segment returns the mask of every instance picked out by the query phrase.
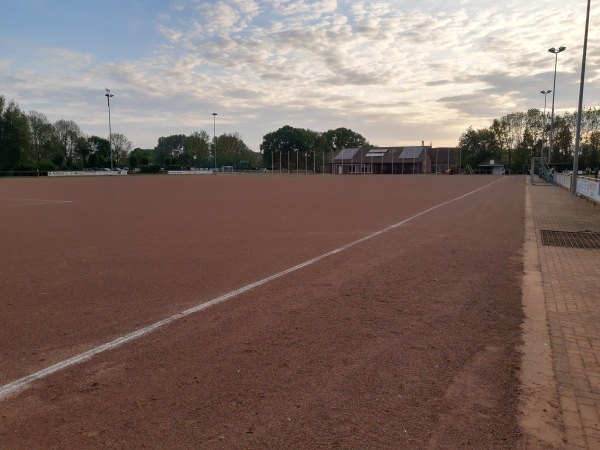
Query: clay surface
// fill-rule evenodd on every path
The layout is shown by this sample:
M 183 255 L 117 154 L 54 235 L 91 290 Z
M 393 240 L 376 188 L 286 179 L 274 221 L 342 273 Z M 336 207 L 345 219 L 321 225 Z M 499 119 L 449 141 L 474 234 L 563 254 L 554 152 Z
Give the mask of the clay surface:
M 265 174 L 249 175 L 124 177 L 120 178 L 0 180 L 0 274 L 0 387 L 203 303 L 333 251 L 395 224 L 400 225 L 201 311 L 176 320 L 144 336 L 42 378 L 0 398 L 0 441 L 5 448 L 479 448 L 515 448 L 525 442 L 519 423 L 520 368 L 525 184 L 524 177 L 440 176 L 300 176 Z

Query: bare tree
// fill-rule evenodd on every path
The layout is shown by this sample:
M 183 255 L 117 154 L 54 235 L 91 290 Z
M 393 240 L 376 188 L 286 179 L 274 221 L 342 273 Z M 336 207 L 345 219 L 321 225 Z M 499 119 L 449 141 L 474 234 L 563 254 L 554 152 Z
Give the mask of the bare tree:
M 54 134 L 54 128 L 45 115 L 34 110 L 29 112 L 28 118 L 31 131 L 32 143 L 32 155 L 34 160 L 38 163 L 43 160 L 49 160 L 52 156 L 52 146 Z
M 118 133 L 112 133 L 112 142 L 113 160 L 119 165 L 123 165 L 127 164 L 128 156 L 132 150 L 133 146 L 130 140 L 122 134 Z
M 54 127 L 60 149 L 64 156 L 67 164 L 71 164 L 75 156 L 75 152 L 77 145 L 78 139 L 83 136 L 83 135 L 78 125 L 73 120 L 62 120 L 62 119 L 55 122 Z

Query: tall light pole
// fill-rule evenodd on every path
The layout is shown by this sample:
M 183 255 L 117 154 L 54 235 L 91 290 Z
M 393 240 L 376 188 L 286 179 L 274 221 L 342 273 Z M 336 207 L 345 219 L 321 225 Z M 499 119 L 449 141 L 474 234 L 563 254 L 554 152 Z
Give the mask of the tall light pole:
M 305 167 L 304 172 L 305 176 L 307 173 L 307 169 L 308 165 L 307 167 L 308 158 L 307 157 L 308 153 L 309 152 L 305 151 Z
M 214 149 L 214 164 L 215 170 L 217 167 L 217 147 L 216 128 L 216 119 L 217 113 L 212 112 L 213 118 L 213 129 Z
M 108 106 L 109 124 L 109 146 L 110 154 L 111 170 L 113 170 L 113 162 L 112 143 L 112 137 L 111 124 L 110 103 L 110 98 L 114 96 L 114 95 L 110 93 L 110 89 L 106 88 L 106 92 L 105 96 L 107 97 Z
M 298 149 L 295 149 L 297 162 L 296 173 L 297 175 L 299 172 L 299 154 Z
M 578 163 L 579 153 L 580 147 L 581 127 L 583 108 L 583 96 L 584 90 L 585 72 L 587 48 L 589 23 L 590 11 L 590 6 L 591 0 L 588 0 L 584 38 L 584 42 L 581 73 L 580 90 L 578 108 L 578 117 L 576 133 L 576 139 L 573 166 L 573 171 L 571 181 L 571 193 L 575 196 L 577 193 Z
M 546 128 L 546 104 L 547 94 L 553 92 L 550 90 L 543 90 L 539 92 L 544 95 L 544 120 L 542 138 L 542 144 L 540 156 L 543 157 L 543 152 L 545 140 Z
M 553 48 L 548 49 L 548 52 L 553 53 L 555 57 L 554 80 L 552 94 L 553 94 L 552 99 L 551 127 L 550 134 L 550 138 L 548 156 L 548 165 L 551 161 L 551 156 L 553 147 L 554 127 L 554 113 L 555 95 L 556 83 L 557 61 L 558 53 L 562 52 L 562 51 L 566 50 L 566 47 L 562 46 L 557 49 Z

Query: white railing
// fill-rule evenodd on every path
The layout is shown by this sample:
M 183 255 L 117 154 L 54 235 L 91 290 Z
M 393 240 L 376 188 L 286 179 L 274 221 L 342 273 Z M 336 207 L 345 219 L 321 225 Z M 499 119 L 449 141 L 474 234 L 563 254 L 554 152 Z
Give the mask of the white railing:
M 600 204 L 600 179 L 591 178 L 582 176 L 577 176 L 577 187 L 576 191 L 578 195 L 589 199 Z M 554 179 L 557 184 L 567 189 L 571 190 L 571 185 L 572 175 L 563 173 L 554 173 Z

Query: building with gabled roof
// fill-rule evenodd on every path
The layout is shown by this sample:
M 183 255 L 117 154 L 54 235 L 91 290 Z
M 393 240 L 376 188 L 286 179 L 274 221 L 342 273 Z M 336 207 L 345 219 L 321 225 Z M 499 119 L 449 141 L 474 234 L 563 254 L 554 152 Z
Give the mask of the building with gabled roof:
M 429 146 L 422 145 L 420 146 L 390 147 L 360 148 L 345 148 L 338 152 L 332 160 L 332 174 L 417 174 L 448 171 L 456 162 L 456 149 L 450 148 L 433 148 Z
M 479 173 L 497 175 L 503 175 L 506 169 L 506 165 L 499 158 L 495 157 L 490 157 L 485 160 L 479 164 Z

